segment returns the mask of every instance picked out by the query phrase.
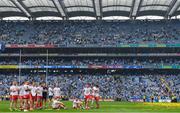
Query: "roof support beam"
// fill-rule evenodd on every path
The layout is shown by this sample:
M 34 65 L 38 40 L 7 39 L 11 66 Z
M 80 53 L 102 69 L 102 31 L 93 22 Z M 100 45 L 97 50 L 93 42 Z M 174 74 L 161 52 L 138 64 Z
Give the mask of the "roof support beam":
M 168 10 L 166 15 L 165 16 L 166 18 L 169 17 L 173 16 L 174 14 L 180 6 L 180 0 L 173 0 L 173 1 L 170 6 Z
M 22 5 L 20 1 L 19 3 L 19 0 L 11 0 L 11 2 L 23 12 L 28 18 L 32 17 L 32 16 L 25 6 Z
M 101 7 L 102 9 L 101 5 L 102 7 L 101 2 L 103 0 L 93 0 L 94 10 L 96 14 L 97 19 L 98 17 L 102 17 L 102 14 Z
M 130 18 L 135 17 L 136 17 L 141 5 L 142 1 L 143 0 L 134 0 L 133 3 L 132 8 L 130 14 Z
M 133 0 L 132 7 L 131 8 L 129 17 L 132 18 L 132 14 L 134 9 L 136 0 Z
M 102 4 L 102 0 L 99 0 L 100 8 L 100 13 L 101 17 L 100 15 L 101 19 L 103 16 L 103 11 Z
M 63 4 L 62 0 L 52 0 L 52 1 L 56 7 L 58 11 L 61 15 L 63 17 L 67 17 L 67 11 L 66 13 L 64 2 Z

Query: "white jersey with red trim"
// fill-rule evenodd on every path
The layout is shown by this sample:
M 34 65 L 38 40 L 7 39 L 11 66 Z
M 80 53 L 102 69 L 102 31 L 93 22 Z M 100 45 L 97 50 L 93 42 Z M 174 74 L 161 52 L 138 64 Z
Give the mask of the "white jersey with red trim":
M 58 97 L 61 96 L 61 92 L 60 88 L 56 87 L 53 89 L 54 97 Z
M 24 91 L 25 93 L 24 86 L 22 85 L 20 86 L 19 87 L 19 96 L 24 96 Z
M 33 86 L 31 86 L 31 92 L 32 96 L 36 96 L 37 94 L 37 87 Z
M 43 87 L 39 86 L 38 86 L 36 90 L 37 90 L 37 96 L 43 96 Z
M 92 89 L 93 89 L 93 96 L 98 97 L 99 97 L 99 88 L 94 86 Z
M 29 95 L 30 93 L 30 86 L 28 85 L 24 85 L 24 95 Z
M 92 90 L 93 89 L 89 87 L 85 87 L 84 90 L 84 95 L 86 96 L 91 95 Z
M 18 95 L 19 88 L 17 87 L 19 86 L 12 85 L 10 88 L 10 95 L 14 96 L 17 95 Z

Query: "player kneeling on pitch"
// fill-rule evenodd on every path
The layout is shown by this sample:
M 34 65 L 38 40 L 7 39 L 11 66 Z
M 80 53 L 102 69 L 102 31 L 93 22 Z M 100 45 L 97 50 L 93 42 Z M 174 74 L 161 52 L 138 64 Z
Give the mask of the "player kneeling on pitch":
M 65 105 L 61 102 L 60 102 L 58 98 L 54 98 L 52 102 L 52 109 L 58 109 L 56 110 L 61 109 L 66 109 Z

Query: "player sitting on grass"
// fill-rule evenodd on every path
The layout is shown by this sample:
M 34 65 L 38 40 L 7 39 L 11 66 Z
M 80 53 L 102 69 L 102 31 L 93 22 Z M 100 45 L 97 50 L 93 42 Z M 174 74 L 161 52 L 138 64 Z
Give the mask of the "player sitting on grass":
M 58 98 L 54 98 L 52 102 L 52 109 L 56 109 L 57 110 L 62 109 L 66 109 L 65 105 L 61 102 L 60 102 Z
M 14 110 L 12 109 L 17 110 L 17 106 L 18 96 L 19 87 L 17 86 L 17 82 L 14 81 L 12 84 L 12 86 L 10 88 L 10 101 L 11 99 L 10 107 L 10 111 Z
M 73 100 L 73 109 L 84 109 L 83 104 L 83 103 L 80 99 L 76 98 Z

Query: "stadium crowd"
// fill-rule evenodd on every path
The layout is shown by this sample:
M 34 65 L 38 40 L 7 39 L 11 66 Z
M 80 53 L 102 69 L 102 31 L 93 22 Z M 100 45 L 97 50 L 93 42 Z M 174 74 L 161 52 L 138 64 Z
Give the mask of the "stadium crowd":
M 169 21 L 138 21 L 112 22 L 104 21 L 100 22 L 94 21 L 70 21 L 66 22 L 62 21 L 58 22 L 45 22 L 41 21 L 23 22 L 12 22 L 0 21 L 0 40 L 8 44 L 56 44 L 63 47 L 78 46 L 84 47 L 87 46 L 117 46 L 120 44 L 170 44 L 179 43 L 180 39 L 180 30 L 178 29 L 180 26 L 180 22 L 177 20 L 173 20 Z
M 83 88 L 87 83 L 94 84 L 98 84 L 100 89 L 100 95 L 102 99 L 119 99 L 125 101 L 129 101 L 133 98 L 136 98 L 141 99 L 145 98 L 147 99 L 153 97 L 151 96 L 158 98 L 171 98 L 172 94 L 178 98 L 180 97 L 180 75 L 161 75 L 159 74 L 155 75 L 149 74 L 135 75 L 101 75 L 103 74 L 95 75 L 69 75 L 71 74 L 66 75 L 62 75 L 52 74 L 47 77 L 47 84 L 52 87 L 57 83 L 61 90 L 61 94 L 66 96 L 69 98 L 77 97 L 79 98 L 83 98 L 83 96 L 82 92 Z M 4 96 L 9 94 L 9 88 L 11 84 L 12 81 L 18 81 L 18 74 L 7 74 L 9 75 L 0 74 L 0 95 Z M 36 76 L 28 74 L 24 75 L 22 75 L 20 79 L 21 83 L 28 80 L 28 81 L 33 82 L 31 81 L 40 82 L 45 82 L 45 76 L 38 75 Z
M 128 65 L 145 66 L 151 66 L 168 65 L 180 65 L 180 60 L 177 58 L 159 58 L 155 59 L 151 58 L 152 59 L 132 58 L 80 58 L 82 59 L 74 58 L 75 59 L 69 58 L 49 58 L 48 61 L 48 65 L 64 65 L 62 66 L 71 65 L 79 66 L 96 65 Z M 23 58 L 21 62 L 22 65 L 46 65 L 47 63 L 45 58 Z M 0 65 L 18 65 L 19 63 L 19 59 L 2 58 L 4 59 L 1 62 L 0 60 Z

